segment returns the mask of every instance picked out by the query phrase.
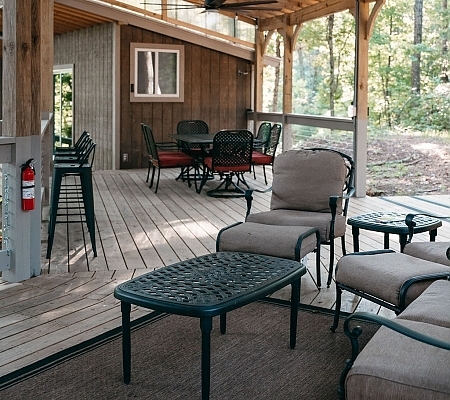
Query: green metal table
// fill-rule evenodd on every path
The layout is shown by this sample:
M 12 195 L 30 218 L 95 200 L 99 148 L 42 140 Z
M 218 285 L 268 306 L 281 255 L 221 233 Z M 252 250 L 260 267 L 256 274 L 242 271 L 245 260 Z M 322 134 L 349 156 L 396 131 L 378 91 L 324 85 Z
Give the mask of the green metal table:
M 359 252 L 359 233 L 360 229 L 384 233 L 384 248 L 389 250 L 389 234 L 399 234 L 400 251 L 403 252 L 407 239 L 408 232 L 408 227 L 405 222 L 406 214 L 395 212 L 376 212 L 372 213 L 364 214 L 349 218 L 347 222 L 352 228 L 354 252 Z M 440 219 L 424 215 L 418 215 L 413 219 L 416 224 L 414 228 L 414 233 L 429 232 L 430 237 L 430 241 L 434 241 L 437 235 L 437 230 L 442 224 Z
M 148 273 L 125 282 L 115 287 L 114 296 L 121 301 L 122 323 L 123 368 L 124 382 L 129 383 L 131 379 L 131 351 L 130 320 L 131 304 L 163 312 L 199 318 L 202 338 L 201 372 L 202 384 L 202 400 L 209 399 L 210 385 L 210 336 L 214 316 L 220 316 L 220 329 L 223 335 L 226 331 L 226 313 L 260 299 L 289 284 L 292 284 L 290 323 L 290 347 L 294 349 L 296 342 L 298 304 L 300 300 L 300 279 L 306 272 L 306 267 L 296 261 L 261 255 L 233 252 L 219 252 L 208 255 L 183 261 Z

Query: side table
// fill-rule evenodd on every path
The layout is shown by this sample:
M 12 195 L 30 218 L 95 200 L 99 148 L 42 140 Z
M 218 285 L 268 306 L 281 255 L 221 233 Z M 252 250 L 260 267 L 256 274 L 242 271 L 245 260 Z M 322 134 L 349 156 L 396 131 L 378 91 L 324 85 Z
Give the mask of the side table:
M 359 233 L 360 229 L 384 233 L 384 249 L 389 249 L 389 235 L 390 233 L 399 235 L 400 251 L 403 252 L 407 239 L 408 231 L 408 227 L 405 222 L 406 214 L 395 212 L 376 212 L 372 213 L 364 214 L 349 218 L 347 222 L 352 228 L 354 252 L 359 252 Z M 414 228 L 414 233 L 429 232 L 430 237 L 430 241 L 435 241 L 437 234 L 437 229 L 443 225 L 440 219 L 424 215 L 418 215 L 413 219 L 416 224 Z
M 306 272 L 306 267 L 297 261 L 261 255 L 236 252 L 220 252 L 183 261 L 145 274 L 118 285 L 114 291 L 114 296 L 121 300 L 122 322 L 123 370 L 125 384 L 131 380 L 131 357 L 130 318 L 131 304 L 163 312 L 200 318 L 202 349 L 201 361 L 202 391 L 202 400 L 209 399 L 210 385 L 210 353 L 211 349 L 210 338 L 213 317 L 220 315 L 220 329 L 223 335 L 226 331 L 226 313 L 260 299 L 289 284 L 292 284 L 290 323 L 290 347 L 294 349 L 296 342 L 297 318 L 298 305 L 300 300 L 300 279 Z

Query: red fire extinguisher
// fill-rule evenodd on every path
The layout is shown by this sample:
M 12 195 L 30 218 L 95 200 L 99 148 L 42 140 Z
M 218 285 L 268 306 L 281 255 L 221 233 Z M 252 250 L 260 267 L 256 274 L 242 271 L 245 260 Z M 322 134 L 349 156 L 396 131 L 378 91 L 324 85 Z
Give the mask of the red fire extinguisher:
M 22 165 L 21 170 L 21 177 L 22 199 L 22 210 L 27 211 L 34 210 L 35 206 L 35 170 L 33 166 L 34 162 L 34 159 L 29 159 L 26 163 Z

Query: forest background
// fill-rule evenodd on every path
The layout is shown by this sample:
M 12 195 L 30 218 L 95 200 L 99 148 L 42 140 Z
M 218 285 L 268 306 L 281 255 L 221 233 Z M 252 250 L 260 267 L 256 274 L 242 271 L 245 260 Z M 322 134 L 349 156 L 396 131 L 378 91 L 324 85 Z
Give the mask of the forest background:
M 369 46 L 369 117 L 367 195 L 401 195 L 450 193 L 449 175 L 450 145 L 449 20 L 448 0 L 387 0 L 377 18 Z M 293 57 L 293 113 L 346 117 L 353 100 L 355 48 L 355 19 L 348 11 L 303 24 L 297 40 Z M 320 145 L 337 148 L 351 154 L 353 141 L 352 133 L 307 127 L 297 127 L 293 129 L 295 146 Z M 280 112 L 282 108 L 282 66 L 275 68 L 266 66 L 264 78 L 264 112 Z M 278 34 L 273 36 L 268 47 L 268 54 L 280 57 L 283 53 L 282 37 Z

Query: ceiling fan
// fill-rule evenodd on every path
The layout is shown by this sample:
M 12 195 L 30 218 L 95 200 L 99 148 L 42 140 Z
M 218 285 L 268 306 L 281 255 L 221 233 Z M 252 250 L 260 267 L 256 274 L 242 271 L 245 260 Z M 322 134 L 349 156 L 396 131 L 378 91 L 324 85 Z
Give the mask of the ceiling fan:
M 251 0 L 243 2 L 237 3 L 231 3 L 225 4 L 225 0 L 205 0 L 205 2 L 203 5 L 195 4 L 183 4 L 169 3 L 165 4 L 159 3 L 142 2 L 141 4 L 146 5 L 158 5 L 162 8 L 168 10 L 177 9 L 189 9 L 202 8 L 206 11 L 218 11 L 220 10 L 236 12 L 237 11 L 256 11 L 259 9 L 254 6 L 258 6 L 277 3 L 277 0 Z M 267 8 L 263 7 L 265 8 L 260 8 L 261 10 L 272 11 L 279 11 L 281 8 Z

